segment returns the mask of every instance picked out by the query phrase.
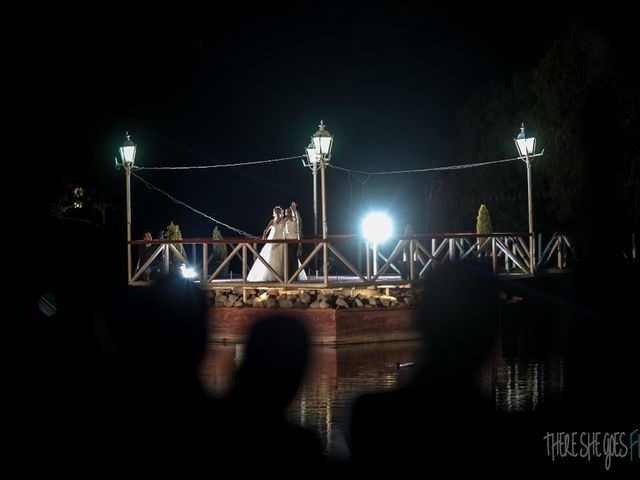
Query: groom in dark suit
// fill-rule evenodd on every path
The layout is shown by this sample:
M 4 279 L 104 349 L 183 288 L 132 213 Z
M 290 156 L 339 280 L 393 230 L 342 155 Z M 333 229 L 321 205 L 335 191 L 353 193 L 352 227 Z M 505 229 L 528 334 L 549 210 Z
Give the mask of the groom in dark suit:
M 303 227 L 302 220 L 300 214 L 297 209 L 297 203 L 294 201 L 292 201 L 290 207 L 291 210 L 296 223 L 298 239 L 303 239 Z M 296 255 L 298 259 L 302 261 L 303 253 L 303 243 L 298 243 Z
M 292 207 L 285 209 L 284 224 L 284 238 L 288 240 L 299 240 L 297 217 Z M 298 257 L 297 252 L 298 246 L 295 242 L 286 244 L 288 263 L 287 277 L 289 277 L 298 269 Z

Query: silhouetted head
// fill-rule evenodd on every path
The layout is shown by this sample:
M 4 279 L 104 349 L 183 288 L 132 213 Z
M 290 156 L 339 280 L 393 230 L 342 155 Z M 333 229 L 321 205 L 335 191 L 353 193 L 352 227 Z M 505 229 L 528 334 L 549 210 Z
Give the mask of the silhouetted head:
M 422 312 L 419 322 L 427 344 L 427 357 L 430 364 L 441 365 L 461 369 L 470 369 L 476 366 L 485 356 L 495 337 L 500 311 L 498 281 L 492 273 L 480 265 L 461 262 L 439 265 L 427 275 L 423 284 Z
M 33 277 L 33 272 L 38 272 L 30 303 L 36 322 L 28 326 L 35 329 L 31 338 L 39 340 L 43 351 L 38 352 L 47 363 L 47 356 L 54 353 L 67 356 L 70 362 L 78 363 L 78 359 L 90 354 L 105 354 L 111 347 L 111 314 L 113 309 L 114 288 L 109 281 L 110 267 L 105 239 L 98 230 L 82 223 L 65 222 L 55 219 L 50 219 L 40 227 L 47 233 L 47 248 L 35 248 L 27 260 L 33 263 L 23 270 Z
M 157 364 L 159 368 L 168 368 L 176 372 L 195 371 L 205 354 L 207 345 L 207 327 L 206 304 L 203 293 L 197 285 L 177 275 L 160 278 L 140 300 L 128 323 L 132 352 L 150 364 Z
M 577 307 L 577 313 L 570 318 L 568 343 L 565 356 L 564 395 L 576 416 L 582 414 L 584 418 L 612 420 L 623 415 L 638 417 L 638 395 L 631 379 L 637 377 L 637 346 L 640 341 L 640 328 L 636 312 L 640 311 L 640 276 L 637 267 L 625 262 L 622 256 L 604 240 L 596 245 L 594 237 L 585 249 L 585 253 L 580 262 L 573 270 L 571 276 L 571 298 Z M 602 258 L 602 251 L 610 252 L 604 262 Z
M 244 359 L 236 375 L 232 393 L 245 400 L 255 401 L 256 406 L 266 406 L 274 410 L 283 410 L 294 397 L 306 370 L 309 353 L 310 338 L 306 327 L 296 318 L 283 315 L 274 315 L 260 320 L 254 325 L 249 335 Z

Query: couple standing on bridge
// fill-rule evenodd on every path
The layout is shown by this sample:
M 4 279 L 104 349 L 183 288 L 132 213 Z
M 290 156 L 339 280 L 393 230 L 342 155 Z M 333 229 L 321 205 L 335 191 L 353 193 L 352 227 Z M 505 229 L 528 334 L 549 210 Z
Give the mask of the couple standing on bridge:
M 260 256 L 280 277 L 290 276 L 301 266 L 300 259 L 302 255 L 302 243 L 266 243 L 260 251 Z M 301 217 L 298 211 L 296 202 L 291 202 L 290 206 L 284 210 L 279 206 L 273 207 L 273 218 L 267 225 L 261 238 L 268 240 L 274 240 L 285 239 L 290 240 L 301 239 L 303 234 Z M 273 281 L 277 280 L 276 276 L 267 268 L 263 262 L 257 259 L 247 276 L 247 281 L 262 282 Z M 308 279 L 303 269 L 297 279 L 304 280 Z M 288 271 L 284 272 L 284 258 L 287 254 Z

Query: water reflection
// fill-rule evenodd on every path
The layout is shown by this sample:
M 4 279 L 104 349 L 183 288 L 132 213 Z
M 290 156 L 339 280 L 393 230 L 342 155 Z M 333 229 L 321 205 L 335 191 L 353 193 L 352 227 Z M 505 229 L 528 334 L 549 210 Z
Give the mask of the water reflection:
M 335 458 L 348 456 L 346 450 L 346 436 L 348 432 L 348 422 L 352 405 L 358 396 L 368 391 L 392 389 L 410 378 L 412 374 L 412 368 L 397 368 L 394 364 L 416 361 L 421 347 L 419 342 L 392 342 L 387 343 L 356 345 L 333 348 L 315 348 L 312 353 L 312 362 L 309 374 L 305 380 L 290 413 L 291 420 L 314 429 L 320 437 L 329 455 Z
M 543 402 L 557 399 L 563 391 L 564 379 L 564 360 L 559 353 L 544 353 L 540 352 L 536 355 L 525 355 L 521 351 L 513 352 L 505 343 L 506 337 L 502 335 L 496 339 L 496 345 L 492 354 L 485 363 L 480 371 L 479 386 L 482 393 L 495 404 L 498 412 L 517 413 L 535 411 Z
M 308 373 L 296 398 L 290 407 L 289 414 L 292 421 L 316 431 L 331 458 L 348 458 L 347 444 L 348 425 L 352 404 L 358 396 L 366 392 L 393 389 L 409 380 L 420 364 L 421 343 L 417 341 L 395 342 L 331 347 L 314 347 Z M 529 332 L 508 325 L 498 336 L 493 352 L 479 371 L 478 382 L 483 395 L 493 401 L 498 411 L 507 412 L 525 412 L 534 410 L 543 402 L 557 397 L 562 393 L 564 365 L 562 357 L 556 352 L 530 344 L 539 338 Z M 222 395 L 230 385 L 236 367 L 242 358 L 244 345 L 212 345 L 203 367 L 203 381 L 215 395 Z M 415 367 L 397 368 L 396 363 L 416 362 Z

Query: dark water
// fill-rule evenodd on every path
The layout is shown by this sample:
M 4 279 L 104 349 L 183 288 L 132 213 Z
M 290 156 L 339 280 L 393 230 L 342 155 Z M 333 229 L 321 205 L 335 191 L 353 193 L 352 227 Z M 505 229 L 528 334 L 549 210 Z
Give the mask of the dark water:
M 422 344 L 416 341 L 313 348 L 311 365 L 305 381 L 289 410 L 291 421 L 316 431 L 330 457 L 340 459 L 348 458 L 347 440 L 350 409 L 356 398 L 366 392 L 393 389 L 409 380 L 420 365 Z M 548 324 L 520 319 L 516 316 L 503 319 L 496 339 L 495 348 L 478 372 L 478 385 L 483 394 L 494 403 L 497 410 L 504 412 L 525 412 L 534 410 L 546 400 L 557 398 L 563 393 L 564 358 L 553 342 L 554 335 Z M 244 344 L 229 345 L 212 345 L 204 366 L 204 382 L 216 394 L 222 394 L 229 385 L 237 365 L 243 357 Z M 414 366 L 397 368 L 395 364 L 415 362 Z

